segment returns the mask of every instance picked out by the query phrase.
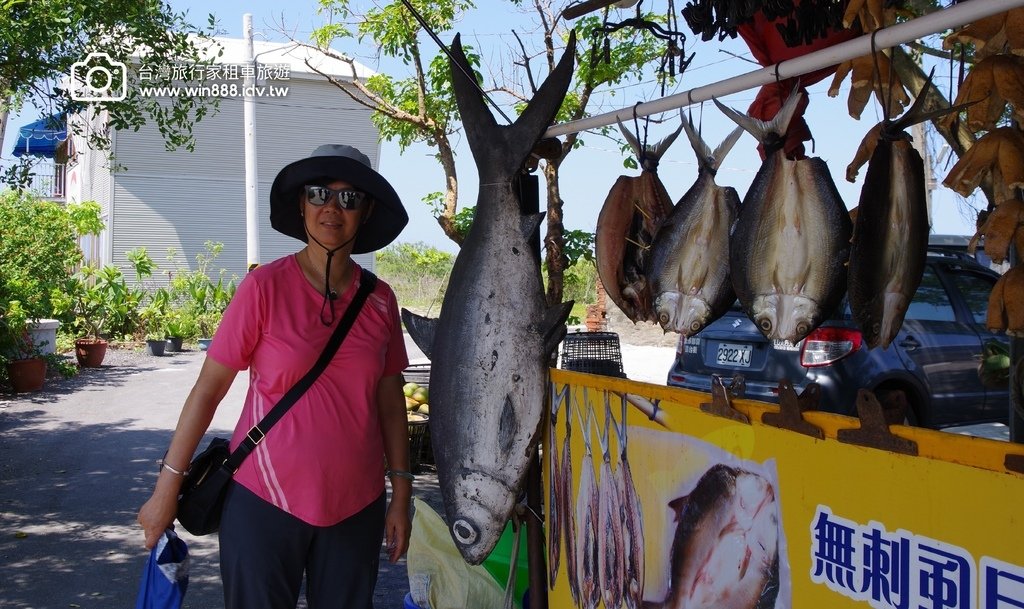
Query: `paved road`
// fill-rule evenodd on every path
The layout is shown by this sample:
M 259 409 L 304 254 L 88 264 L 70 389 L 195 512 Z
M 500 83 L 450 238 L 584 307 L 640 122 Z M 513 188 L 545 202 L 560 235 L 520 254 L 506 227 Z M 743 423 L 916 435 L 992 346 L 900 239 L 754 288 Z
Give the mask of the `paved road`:
M 46 391 L 15 398 L 0 395 L 0 609 L 115 609 L 133 607 L 146 554 L 134 516 L 152 489 L 157 471 L 155 462 L 164 452 L 182 404 L 197 375 L 203 358 L 201 352 L 182 352 L 161 358 L 111 354 L 101 369 L 87 370 L 73 380 L 49 382 Z M 193 563 L 185 606 L 194 609 L 223 607 L 218 573 L 216 536 L 197 538 L 180 531 L 189 546 Z M 393 566 L 384 560 L 374 600 L 378 609 L 400 609 L 408 586 L 405 560 Z M 209 433 L 219 435 L 230 434 L 248 385 L 245 374 L 240 374 L 217 414 Z M 439 510 L 436 477 L 427 472 L 417 479 L 417 493 Z

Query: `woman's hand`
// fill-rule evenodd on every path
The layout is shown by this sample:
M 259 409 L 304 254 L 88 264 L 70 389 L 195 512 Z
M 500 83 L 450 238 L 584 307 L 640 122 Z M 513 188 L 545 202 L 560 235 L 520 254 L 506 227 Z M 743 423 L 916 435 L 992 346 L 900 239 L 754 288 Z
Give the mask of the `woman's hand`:
M 148 550 L 154 547 L 165 530 L 171 527 L 177 511 L 177 494 L 167 488 L 175 485 L 162 484 L 159 480 L 157 486 L 149 500 L 140 508 L 137 518 L 138 523 L 142 526 L 145 539 L 145 546 Z M 161 472 L 162 478 L 170 472 Z
M 409 511 L 409 502 L 401 500 L 395 501 L 393 498 L 388 507 L 385 522 L 385 535 L 390 563 L 396 563 L 408 550 L 412 526 Z

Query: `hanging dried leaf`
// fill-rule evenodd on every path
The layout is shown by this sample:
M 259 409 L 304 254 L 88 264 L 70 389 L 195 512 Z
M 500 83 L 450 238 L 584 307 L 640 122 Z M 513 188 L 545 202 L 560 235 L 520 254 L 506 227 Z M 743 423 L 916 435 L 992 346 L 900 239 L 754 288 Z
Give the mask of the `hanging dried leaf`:
M 847 181 L 851 182 L 855 182 L 860 168 L 869 161 L 875 150 L 884 124 L 880 122 L 870 130 L 860 144 L 853 160 L 847 167 L 846 176 Z
M 871 32 L 895 23 L 895 10 L 885 10 L 885 0 L 850 0 L 843 17 L 843 24 L 845 28 L 850 28 L 858 18 L 863 32 Z
M 991 131 L 975 143 L 951 169 L 943 184 L 965 197 L 969 196 L 980 184 L 991 172 L 997 200 L 1012 199 L 1012 188 L 1024 187 L 1024 136 L 1016 129 L 1003 127 Z
M 840 87 L 848 74 L 852 73 L 850 96 L 848 100 L 849 115 L 858 120 L 871 96 L 873 90 L 880 105 L 885 106 L 886 101 L 891 101 L 887 112 L 892 116 L 898 115 L 909 102 L 909 97 L 901 81 L 892 69 L 889 57 L 883 51 L 856 58 L 839 65 L 828 93 L 829 97 L 837 97 Z M 877 59 L 877 72 L 881 77 L 876 79 L 876 57 Z
M 955 104 L 973 103 L 966 111 L 968 128 L 974 132 L 995 129 L 1008 103 L 1013 109 L 1013 116 L 1020 122 L 1024 122 L 1024 58 L 1011 55 L 993 55 L 976 64 L 970 71 L 957 96 Z M 953 114 L 942 120 L 948 126 L 952 125 L 958 114 Z
M 1024 337 L 1024 264 L 1013 267 L 1002 276 L 994 286 L 990 297 L 986 324 L 989 330 L 994 332 L 1005 330 L 1008 335 L 1016 337 Z
M 1009 246 L 1018 232 L 1024 237 L 1024 201 L 1017 199 L 1010 199 L 1000 203 L 989 214 L 986 220 L 972 239 L 968 249 L 973 254 L 980 239 L 985 237 L 984 251 L 995 263 L 1000 264 L 1007 258 Z
M 1017 55 L 1024 55 L 1024 8 L 1018 8 L 979 20 L 947 36 L 943 45 L 947 50 L 953 48 L 956 43 L 975 45 L 975 59 L 980 60 L 992 55 L 1005 52 L 1010 52 Z

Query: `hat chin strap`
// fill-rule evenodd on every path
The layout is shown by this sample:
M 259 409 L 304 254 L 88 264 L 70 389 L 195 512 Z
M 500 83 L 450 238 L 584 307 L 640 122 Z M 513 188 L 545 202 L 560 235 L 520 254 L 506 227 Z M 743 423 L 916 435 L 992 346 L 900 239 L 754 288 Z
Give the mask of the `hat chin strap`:
M 355 239 L 357 235 L 355 235 L 337 247 L 331 249 L 322 244 L 316 237 L 311 234 L 306 226 L 305 217 L 302 213 L 303 221 L 303 227 L 306 235 L 327 252 L 327 258 L 325 267 L 324 290 L 324 297 L 321 308 L 320 315 L 321 322 L 326 326 L 332 326 L 336 319 L 334 307 L 334 302 L 338 297 L 338 293 L 330 289 L 330 273 L 332 260 L 335 253 L 345 247 Z M 329 317 L 325 316 L 325 311 L 329 311 Z

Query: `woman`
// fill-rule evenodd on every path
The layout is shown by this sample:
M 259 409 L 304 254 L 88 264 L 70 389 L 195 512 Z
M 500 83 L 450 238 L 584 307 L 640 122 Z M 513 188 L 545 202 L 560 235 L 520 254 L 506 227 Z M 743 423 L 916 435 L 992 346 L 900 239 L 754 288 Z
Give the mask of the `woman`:
M 221 570 L 227 609 L 294 609 L 305 573 L 308 607 L 371 608 L 382 538 L 386 536 L 390 562 L 396 562 L 408 548 L 412 475 L 408 473 L 408 436 L 401 373 L 408 364 L 395 296 L 389 286 L 379 281 L 327 369 L 274 427 L 236 473 L 226 499 L 220 530 Z M 249 368 L 250 387 L 231 442 L 231 449 L 313 365 L 357 289 L 362 271 L 349 256 L 383 248 L 396 238 L 409 219 L 394 189 L 357 149 L 342 144 L 317 147 L 311 156 L 286 166 L 277 176 L 271 189 L 271 224 L 276 230 L 307 243 L 301 251 L 254 269 L 241 284 L 213 340 L 195 386 L 187 398 L 152 495 L 138 513 L 150 549 L 173 520 L 183 473 L 238 371 Z M 392 497 L 385 513 L 384 458 L 392 485 Z

